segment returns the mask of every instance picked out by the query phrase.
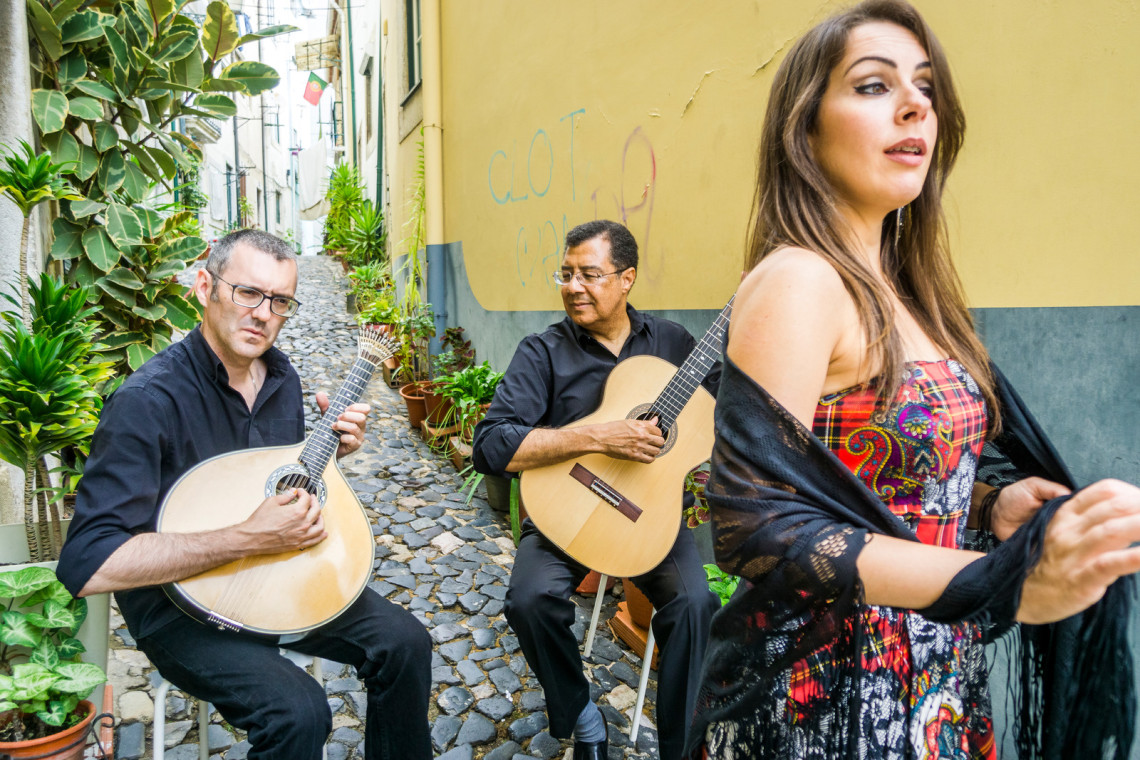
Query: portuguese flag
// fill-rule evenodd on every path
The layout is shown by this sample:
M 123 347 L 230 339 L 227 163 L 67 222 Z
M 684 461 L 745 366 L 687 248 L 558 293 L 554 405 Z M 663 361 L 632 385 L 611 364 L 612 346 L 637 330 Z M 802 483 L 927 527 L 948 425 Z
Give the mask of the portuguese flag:
M 328 82 L 326 82 L 314 73 L 310 72 L 309 78 L 305 88 L 304 99 L 313 105 L 317 105 Z

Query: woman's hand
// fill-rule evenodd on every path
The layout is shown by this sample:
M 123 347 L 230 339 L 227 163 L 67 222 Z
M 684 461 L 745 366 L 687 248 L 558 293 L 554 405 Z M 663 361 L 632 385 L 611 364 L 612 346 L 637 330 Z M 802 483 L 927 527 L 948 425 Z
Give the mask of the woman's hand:
M 1098 601 L 1117 578 L 1140 570 L 1140 547 L 1132 547 L 1140 538 L 1140 488 L 1117 480 L 1102 480 L 1081 490 L 1059 508 L 1047 527 L 1041 559 L 1025 580 L 1017 620 L 1037 624 L 1060 620 L 1082 611 Z
M 1063 485 L 1037 477 L 1029 477 L 1006 486 L 1001 491 L 993 507 L 989 528 L 1000 541 L 1007 541 L 1016 530 L 1032 518 L 1044 503 L 1052 499 L 1069 494 L 1070 490 Z

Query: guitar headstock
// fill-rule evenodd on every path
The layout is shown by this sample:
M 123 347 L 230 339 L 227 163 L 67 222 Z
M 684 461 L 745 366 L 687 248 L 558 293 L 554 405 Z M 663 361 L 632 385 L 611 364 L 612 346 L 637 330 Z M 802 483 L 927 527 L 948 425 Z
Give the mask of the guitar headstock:
M 386 325 L 367 324 L 360 327 L 357 338 L 358 346 L 358 355 L 376 366 L 395 354 L 398 344 L 398 338 L 389 331 L 390 327 Z

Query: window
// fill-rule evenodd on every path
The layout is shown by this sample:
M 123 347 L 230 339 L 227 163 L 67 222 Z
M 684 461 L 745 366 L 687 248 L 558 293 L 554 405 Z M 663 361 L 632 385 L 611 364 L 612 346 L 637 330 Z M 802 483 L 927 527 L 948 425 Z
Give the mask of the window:
M 282 219 L 282 194 L 279 190 L 275 192 L 275 202 L 276 224 L 280 226 Z
M 405 0 L 406 4 L 407 47 L 408 59 L 408 88 L 409 92 L 422 82 L 422 32 L 420 24 L 420 0 Z

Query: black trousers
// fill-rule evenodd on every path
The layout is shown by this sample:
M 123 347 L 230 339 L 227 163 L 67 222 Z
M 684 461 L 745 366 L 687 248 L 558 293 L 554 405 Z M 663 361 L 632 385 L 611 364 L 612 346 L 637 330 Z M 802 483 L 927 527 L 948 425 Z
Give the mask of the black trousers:
M 187 618 L 164 626 L 136 644 L 170 682 L 190 695 L 212 702 L 229 724 L 245 730 L 252 746 L 248 756 L 252 760 L 319 760 L 333 722 L 325 691 L 312 677 L 280 655 L 277 645 L 252 637 L 220 631 Z M 367 590 L 348 610 L 327 625 L 286 646 L 291 650 L 353 665 L 367 690 L 365 748 L 367 760 L 429 760 L 432 756 L 427 712 L 430 693 L 431 641 L 422 624 L 406 610 Z
M 506 617 L 519 638 L 520 646 L 545 691 L 551 734 L 559 738 L 570 737 L 577 718 L 589 700 L 589 684 L 584 674 L 578 643 L 572 631 L 575 604 L 568 598 L 589 571 L 546 539 L 529 519 L 523 522 L 521 539 L 516 555 L 506 602 Z M 717 597 L 710 592 L 691 532 L 683 528 L 667 557 L 653 571 L 632 579 L 656 607 L 652 630 L 660 647 L 656 712 L 661 760 L 678 760 L 683 753 L 685 733 L 694 708 L 711 616 L 720 607 Z

